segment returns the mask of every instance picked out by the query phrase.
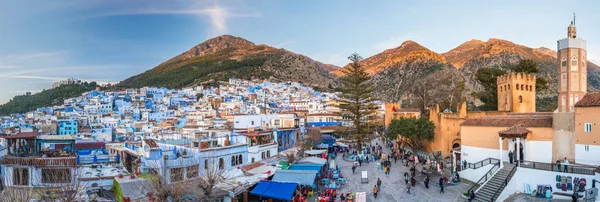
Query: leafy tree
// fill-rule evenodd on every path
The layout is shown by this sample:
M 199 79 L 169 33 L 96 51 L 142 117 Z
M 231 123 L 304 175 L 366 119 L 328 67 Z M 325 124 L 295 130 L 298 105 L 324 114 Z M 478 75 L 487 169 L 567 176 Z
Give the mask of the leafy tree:
M 484 90 L 479 92 L 472 94 L 484 103 L 478 109 L 485 111 L 492 111 L 497 110 L 497 81 L 497 77 L 505 74 L 506 72 L 504 70 L 496 68 L 482 68 L 477 71 L 476 76 L 477 81 L 483 86 Z
M 535 74 L 539 73 L 539 66 L 537 62 L 533 60 L 529 59 L 523 59 L 517 64 L 510 68 L 513 72 L 531 74 Z M 539 76 L 537 76 L 536 79 L 536 91 L 540 91 L 548 89 L 548 83 L 547 79 Z
M 403 143 L 412 148 L 414 152 L 423 150 L 428 143 L 434 140 L 434 133 L 435 127 L 434 123 L 423 117 L 419 118 L 407 118 L 401 117 L 400 119 L 396 119 L 391 121 L 388 128 L 386 135 L 388 138 L 393 140 L 398 138 L 399 134 Z
M 357 149 L 362 152 L 362 144 L 369 141 L 375 137 L 371 129 L 368 125 L 369 122 L 368 117 L 375 113 L 377 108 L 374 104 L 375 99 L 372 94 L 374 90 L 371 80 L 372 77 L 368 74 L 359 62 L 363 58 L 355 52 L 347 58 L 352 61 L 348 68 L 342 70 L 345 75 L 339 79 L 341 84 L 338 90 L 341 94 L 339 96 L 339 100 L 342 104 L 338 107 L 341 109 L 340 115 L 351 120 L 352 125 L 345 128 L 349 133 L 350 138 L 356 140 L 358 145 Z

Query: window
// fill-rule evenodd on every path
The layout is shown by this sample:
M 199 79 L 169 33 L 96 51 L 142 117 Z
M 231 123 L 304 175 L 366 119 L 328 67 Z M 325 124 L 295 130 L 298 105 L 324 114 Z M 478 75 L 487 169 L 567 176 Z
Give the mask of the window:
M 42 169 L 42 183 L 70 183 L 71 181 L 71 170 L 69 169 Z
M 255 162 L 255 158 L 253 156 L 251 159 L 251 163 L 254 163 Z
M 519 103 L 522 103 L 522 96 L 520 94 L 518 98 Z
M 280 125 L 280 120 L 275 120 L 275 124 L 273 125 L 278 126 Z
M 516 90 L 519 90 L 519 85 L 517 84 L 516 86 Z
M 589 146 L 585 145 L 587 146 L 584 146 L 584 150 L 588 152 L 589 152 Z
M 266 159 L 266 157 L 265 152 L 262 152 L 261 155 L 261 159 Z
M 577 66 L 578 64 L 577 60 L 572 60 L 572 66 Z
M 237 161 L 235 160 L 237 160 L 233 155 L 231 158 L 231 166 L 236 166 L 237 165 Z
M 224 165 L 224 160 L 225 159 L 221 158 L 219 160 L 219 169 L 224 169 L 225 168 Z
M 13 185 L 22 185 L 26 186 L 29 185 L 29 168 L 13 168 Z
M 565 60 L 563 60 L 561 64 L 563 67 L 567 66 L 567 61 Z
M 198 167 L 200 166 L 196 165 L 192 165 L 192 166 L 187 167 L 187 178 L 189 179 L 193 178 L 198 177 Z
M 585 130 L 585 132 L 589 133 L 592 132 L 592 123 L 586 123 L 584 124 Z
M 205 159 L 204 166 L 205 164 L 204 168 L 205 166 L 205 170 L 208 170 L 209 165 L 207 164 L 209 164 L 208 159 Z
M 251 125 L 254 125 L 254 121 L 251 121 Z
M 270 151 L 271 150 L 267 151 L 267 158 L 270 158 L 271 154 L 270 156 Z
M 171 168 L 171 182 L 177 182 L 183 180 L 183 168 Z
M 238 156 L 238 164 L 243 164 L 243 158 L 241 154 L 239 155 Z

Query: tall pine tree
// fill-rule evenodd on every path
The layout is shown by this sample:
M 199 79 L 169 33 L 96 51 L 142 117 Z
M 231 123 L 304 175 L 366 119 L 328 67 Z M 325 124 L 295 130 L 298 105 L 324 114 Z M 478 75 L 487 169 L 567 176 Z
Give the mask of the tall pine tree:
M 371 77 L 358 62 L 363 58 L 355 52 L 347 58 L 352 61 L 348 68 L 343 69 L 344 76 L 340 78 L 341 87 L 337 89 L 341 93 L 338 98 L 341 103 L 339 107 L 341 110 L 340 115 L 351 122 L 351 125 L 344 128 L 349 139 L 357 141 L 359 153 L 362 150 L 362 144 L 371 141 L 375 136 L 371 127 L 369 127 L 369 123 L 378 107 L 372 102 L 376 100 L 373 95 L 374 89 L 371 81 Z

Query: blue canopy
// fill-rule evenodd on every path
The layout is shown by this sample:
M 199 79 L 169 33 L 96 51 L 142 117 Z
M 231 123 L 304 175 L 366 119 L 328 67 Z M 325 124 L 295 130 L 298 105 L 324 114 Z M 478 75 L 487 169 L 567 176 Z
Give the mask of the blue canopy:
M 260 181 L 256 187 L 251 191 L 251 194 L 263 197 L 274 199 L 289 201 L 291 200 L 297 186 L 297 183 L 278 182 L 268 181 Z
M 316 164 L 292 164 L 288 170 L 309 170 L 320 171 L 323 166 L 324 165 Z
M 313 186 L 315 182 L 317 171 L 311 170 L 278 170 L 275 174 L 272 179 L 272 181 L 277 182 L 296 182 L 302 185 Z

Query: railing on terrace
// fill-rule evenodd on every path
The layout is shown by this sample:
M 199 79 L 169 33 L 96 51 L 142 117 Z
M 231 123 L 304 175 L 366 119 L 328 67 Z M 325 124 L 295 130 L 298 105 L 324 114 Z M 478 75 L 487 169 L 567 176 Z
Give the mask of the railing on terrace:
M 470 191 L 475 191 L 477 190 L 490 179 L 492 178 L 495 172 L 499 169 L 500 169 L 500 161 L 496 162 L 488 172 L 478 180 L 475 184 L 471 186 L 467 192 L 468 193 L 472 192 Z M 484 164 L 486 165 L 490 164 L 488 163 L 489 164 Z M 487 161 L 490 162 L 492 161 Z M 482 163 L 477 163 L 480 164 Z
M 491 199 L 491 201 L 495 201 L 497 198 L 502 192 L 510 180 L 513 176 L 517 169 L 517 166 L 514 166 L 511 170 L 506 178 L 502 184 L 502 185 L 498 187 L 498 188 L 492 196 Z
M 5 165 L 24 165 L 44 167 L 44 166 L 49 167 L 75 167 L 77 163 L 76 162 L 76 157 L 43 157 L 45 158 L 37 157 L 22 157 L 4 156 L 0 163 L 0 164 Z
M 87 164 L 106 163 L 119 163 L 122 159 L 123 158 L 119 158 L 118 161 L 116 156 L 104 156 L 96 157 L 96 161 L 94 163 L 94 156 L 82 155 L 83 156 L 79 156 L 79 164 Z
M 477 169 L 490 164 L 497 164 L 501 161 L 499 159 L 491 158 L 487 158 L 478 162 L 472 163 L 468 163 L 466 164 L 466 168 Z
M 597 168 L 591 167 L 582 166 L 574 165 L 570 165 L 551 163 L 546 163 L 527 161 L 521 161 L 519 164 L 520 167 L 533 169 L 560 172 L 577 174 L 590 175 L 595 175 L 596 169 Z

